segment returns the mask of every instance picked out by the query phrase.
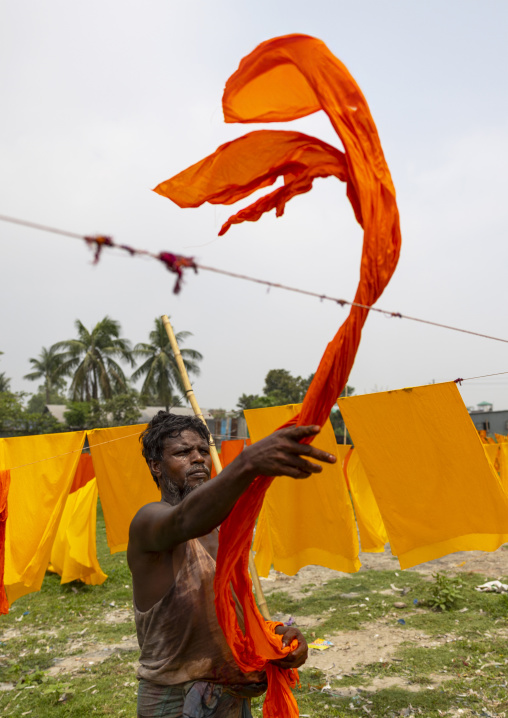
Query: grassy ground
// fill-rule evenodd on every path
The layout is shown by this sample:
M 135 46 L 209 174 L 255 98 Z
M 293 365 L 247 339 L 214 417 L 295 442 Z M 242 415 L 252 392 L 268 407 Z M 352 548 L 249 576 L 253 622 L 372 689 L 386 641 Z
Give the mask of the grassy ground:
M 301 716 L 372 716 L 383 717 L 421 715 L 432 718 L 444 715 L 467 716 L 508 716 L 508 601 L 504 596 L 478 593 L 473 588 L 490 577 L 461 574 L 458 588 L 445 577 L 443 589 L 458 595 L 450 611 L 436 612 L 430 608 L 435 582 L 418 573 L 369 570 L 348 578 L 334 579 L 321 586 L 307 585 L 305 598 L 294 599 L 284 591 L 268 596 L 270 612 L 301 617 L 307 639 L 332 637 L 337 646 L 341 635 L 355 631 L 364 638 L 379 625 L 388 626 L 398 646 L 385 660 L 367 660 L 346 672 L 324 671 L 312 667 L 301 671 L 301 687 L 295 691 Z M 108 554 L 103 517 L 99 510 L 97 536 L 99 561 L 109 578 L 102 586 L 88 587 L 81 584 L 60 585 L 58 576 L 47 574 L 41 592 L 26 596 L 15 603 L 9 615 L 0 617 L 0 700 L 0 715 L 40 717 L 53 716 L 136 716 L 136 689 L 135 670 L 137 651 L 131 605 L 130 577 L 124 554 Z M 390 596 L 387 589 L 394 581 L 408 593 L 401 598 Z M 253 702 L 253 714 L 261 716 L 262 700 Z M 415 630 L 429 638 L 422 643 L 414 641 Z M 405 608 L 393 609 L 396 598 L 405 603 Z

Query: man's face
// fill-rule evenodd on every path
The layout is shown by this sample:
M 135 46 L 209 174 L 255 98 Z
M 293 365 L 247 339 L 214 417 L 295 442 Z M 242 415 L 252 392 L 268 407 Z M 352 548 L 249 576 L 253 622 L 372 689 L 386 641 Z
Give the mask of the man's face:
M 193 431 L 185 430 L 178 437 L 165 439 L 162 462 L 152 461 L 152 469 L 158 478 L 163 496 L 173 504 L 178 503 L 191 491 L 210 478 L 211 468 L 212 463 L 210 453 L 210 448 L 206 440 Z

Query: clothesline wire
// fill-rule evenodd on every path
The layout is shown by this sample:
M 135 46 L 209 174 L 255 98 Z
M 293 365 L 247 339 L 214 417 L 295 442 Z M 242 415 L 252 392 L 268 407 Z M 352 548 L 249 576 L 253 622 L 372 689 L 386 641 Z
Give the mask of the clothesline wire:
M 226 270 L 197 263 L 194 258 L 182 256 L 167 252 L 156 254 L 146 250 L 136 249 L 130 246 L 117 244 L 109 237 L 102 236 L 90 237 L 76 233 L 0 214 L 0 221 L 7 222 L 76 239 L 84 240 L 90 245 L 95 244 L 96 249 L 94 263 L 98 261 L 101 251 L 105 247 L 127 250 L 131 255 L 148 256 L 162 262 L 171 271 L 179 275 L 174 289 L 176 293 L 180 290 L 183 268 L 189 268 L 211 272 L 234 278 L 259 284 L 272 288 L 285 290 L 320 299 L 320 301 L 331 301 L 342 306 L 346 305 L 379 313 L 394 318 L 404 319 L 432 326 L 505 343 L 508 343 L 508 339 L 493 336 L 482 333 L 408 315 L 358 303 L 353 301 L 331 297 L 319 293 L 265 280 Z
M 53 456 L 41 459 L 21 465 L 16 466 L 6 469 L 11 471 L 17 469 L 22 468 L 46 461 L 63 457 L 77 452 L 82 453 L 82 448 L 66 452 Z M 99 446 L 135 436 L 140 436 L 140 433 L 136 432 L 131 434 L 120 437 L 103 442 L 98 443 L 93 445 L 94 447 Z M 19 438 L 17 437 L 11 437 L 14 438 Z
M 505 372 L 500 372 L 472 377 L 467 378 L 463 379 L 460 379 L 460 381 L 468 381 L 477 379 L 482 378 L 484 378 L 508 374 L 508 371 L 503 371 Z
M 78 452 L 82 453 L 82 448 L 81 448 L 53 456 L 41 459 L 21 465 L 16 466 L 6 469 L 11 471 L 17 469 L 22 468 L 46 461 L 66 456 Z M 91 448 L 93 448 L 135 436 L 139 437 L 141 432 L 137 432 L 103 442 L 98 443 L 93 445 Z M 213 437 L 222 439 L 228 435 L 213 434 Z M 235 440 L 246 440 L 250 437 L 234 437 Z M 17 438 L 16 436 L 11 438 Z
M 21 465 L 9 468 L 10 471 L 17 469 L 22 468 L 46 461 L 69 455 L 73 453 L 82 452 L 82 449 L 77 449 L 72 451 L 41 459 Z M 475 380 L 473 379 L 483 378 L 508 374 L 508 371 L 504 371 L 490 374 L 467 378 L 459 378 L 453 381 L 459 384 L 465 381 Z M 139 437 L 141 432 L 136 432 L 131 434 L 130 434 L 103 442 L 97 443 L 89 448 L 93 448 L 135 436 Z M 251 437 L 233 437 L 225 438 L 229 435 L 219 434 L 212 434 L 214 438 L 229 440 L 246 440 Z

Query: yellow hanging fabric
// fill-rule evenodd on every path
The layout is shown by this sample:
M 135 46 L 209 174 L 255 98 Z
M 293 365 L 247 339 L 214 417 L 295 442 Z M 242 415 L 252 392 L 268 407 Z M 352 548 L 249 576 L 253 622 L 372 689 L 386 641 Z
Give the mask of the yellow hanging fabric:
M 344 461 L 348 453 L 353 446 L 350 444 L 336 444 L 335 452 L 342 466 L 344 465 Z
M 499 470 L 500 480 L 504 491 L 508 496 L 508 443 L 504 442 L 499 445 L 498 463 L 499 461 Z
M 497 473 L 501 472 L 500 471 L 500 458 L 499 454 L 500 446 L 494 443 L 483 444 L 483 448 L 490 464 Z
M 51 550 L 84 443 L 85 431 L 10 438 L 3 439 L 3 464 L 0 468 L 11 469 L 11 482 L 8 499 L 9 517 L 6 527 L 5 565 L 4 581 L 9 605 L 22 596 L 40 589 L 49 562 Z
M 361 565 L 358 558 L 359 547 L 354 516 L 340 462 L 333 465 L 323 465 L 323 471 L 313 477 L 312 481 L 296 481 L 288 477 L 276 477 L 266 493 L 257 526 L 253 547 L 258 574 L 267 576 L 271 565 L 287 575 L 293 575 L 302 567 L 308 565 L 319 565 L 345 572 L 357 572 Z M 244 411 L 251 439 L 254 443 L 267 436 L 298 413 L 302 405 L 285 405 Z M 333 455 L 337 446 L 331 423 L 327 421 L 313 444 Z
M 62 584 L 76 580 L 80 580 L 89 585 L 100 585 L 106 580 L 107 576 L 102 570 L 97 559 L 96 544 L 96 519 L 98 494 L 96 478 L 91 480 L 68 496 L 52 549 L 49 570 L 59 574 Z
M 398 556 L 401 568 L 407 568 L 457 551 L 470 550 L 494 550 L 508 540 L 508 497 L 503 491 L 500 479 L 487 460 L 478 435 L 454 382 L 340 399 L 338 403 L 364 467 L 385 524 L 393 553 Z
M 0 470 L 0 614 L 7 614 L 9 609 L 4 583 L 5 544 L 5 537 L 6 523 L 8 516 L 8 494 L 10 483 L 10 470 Z
M 139 437 L 147 424 L 90 430 L 87 434 L 91 451 L 100 498 L 105 520 L 108 545 L 112 554 L 127 549 L 130 522 L 141 506 L 154 501 L 160 501 L 160 491 L 156 486 L 141 452 Z
M 377 504 L 364 468 L 359 457 L 358 451 L 353 450 L 345 467 L 345 472 L 351 492 L 357 522 L 360 535 L 361 550 L 370 553 L 379 553 L 384 551 L 384 547 L 388 540 L 388 536 Z

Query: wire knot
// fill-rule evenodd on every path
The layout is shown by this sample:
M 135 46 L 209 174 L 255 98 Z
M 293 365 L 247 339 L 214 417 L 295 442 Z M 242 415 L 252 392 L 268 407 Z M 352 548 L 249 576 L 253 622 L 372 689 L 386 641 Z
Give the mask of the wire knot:
M 180 292 L 183 278 L 183 268 L 193 268 L 196 274 L 198 269 L 193 257 L 187 257 L 169 252 L 160 252 L 157 258 L 164 264 L 169 271 L 177 274 L 177 279 L 173 290 L 176 295 Z
M 100 235 L 95 236 L 85 236 L 84 238 L 87 244 L 91 247 L 95 246 L 95 250 L 93 264 L 97 264 L 99 260 L 103 247 L 108 246 L 115 246 L 113 241 L 111 237 Z

